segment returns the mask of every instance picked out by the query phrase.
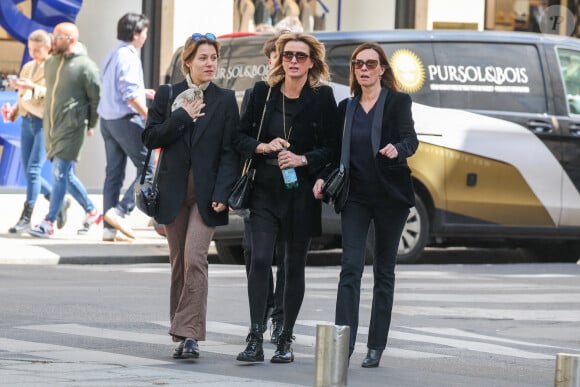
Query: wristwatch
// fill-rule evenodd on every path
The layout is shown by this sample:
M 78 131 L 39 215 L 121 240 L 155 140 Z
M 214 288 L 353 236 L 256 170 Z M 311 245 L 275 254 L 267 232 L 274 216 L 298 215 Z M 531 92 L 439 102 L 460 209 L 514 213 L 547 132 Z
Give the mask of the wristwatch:
M 303 166 L 307 165 L 308 163 L 306 156 L 302 155 L 301 157 L 301 161 Z

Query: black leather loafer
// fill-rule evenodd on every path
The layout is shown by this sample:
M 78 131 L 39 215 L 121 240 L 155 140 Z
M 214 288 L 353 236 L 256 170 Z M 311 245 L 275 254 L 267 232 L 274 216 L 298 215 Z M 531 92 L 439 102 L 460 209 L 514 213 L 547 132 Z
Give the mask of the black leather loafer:
M 383 351 L 384 350 L 369 349 L 366 356 L 361 365 L 364 368 L 374 368 L 379 366 L 380 361 Z
M 182 353 L 182 358 L 191 358 L 195 359 L 199 357 L 199 348 L 197 340 L 195 340 L 191 338 L 187 338 L 184 342 L 184 345 Z
M 173 351 L 172 357 L 175 359 L 181 359 L 183 351 L 185 340 L 180 341 Z

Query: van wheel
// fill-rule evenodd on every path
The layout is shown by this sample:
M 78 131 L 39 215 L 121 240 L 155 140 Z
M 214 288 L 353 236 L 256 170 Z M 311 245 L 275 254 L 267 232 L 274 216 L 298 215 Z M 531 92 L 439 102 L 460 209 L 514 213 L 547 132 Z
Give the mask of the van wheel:
M 223 264 L 244 264 L 243 250 L 241 244 L 236 244 L 231 242 L 219 241 L 215 241 L 215 244 L 218 255 L 219 261 Z
M 416 262 L 421 257 L 428 239 L 429 229 L 429 220 L 425 206 L 419 196 L 415 195 L 416 206 L 410 209 L 410 212 L 403 230 L 399 244 L 397 256 L 397 263 L 411 264 Z M 375 237 L 374 224 L 371 223 L 366 243 L 365 256 L 365 264 L 372 264 L 374 255 Z

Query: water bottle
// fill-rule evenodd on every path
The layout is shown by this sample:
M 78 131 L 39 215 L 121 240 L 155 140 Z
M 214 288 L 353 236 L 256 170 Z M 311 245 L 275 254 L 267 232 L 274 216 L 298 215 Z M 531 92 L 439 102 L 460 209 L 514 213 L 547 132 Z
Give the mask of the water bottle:
M 297 186 L 299 185 L 295 168 L 291 167 L 293 168 L 290 168 L 282 169 L 282 173 L 284 182 L 287 189 L 291 189 L 299 187 Z M 283 150 L 280 152 L 284 152 L 287 150 Z

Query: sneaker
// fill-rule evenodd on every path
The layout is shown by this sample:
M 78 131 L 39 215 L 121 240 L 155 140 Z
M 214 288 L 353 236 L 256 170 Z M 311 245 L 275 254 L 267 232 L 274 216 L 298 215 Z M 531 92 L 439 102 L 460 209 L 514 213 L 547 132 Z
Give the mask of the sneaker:
M 71 204 L 71 200 L 67 197 L 65 196 L 59 212 L 57 216 L 56 223 L 58 229 L 62 229 L 65 225 L 67 221 L 68 217 L 67 213 L 69 208 Z
M 102 240 L 106 242 L 129 242 L 129 243 L 133 242 L 133 239 L 125 237 L 124 235 L 118 235 L 117 231 L 116 229 L 104 228 L 103 231 L 103 236 Z
M 54 231 L 53 222 L 50 221 L 45 219 L 38 225 L 28 230 L 29 234 L 35 237 L 44 238 L 48 238 L 53 235 Z
M 106 211 L 104 216 L 104 220 L 117 230 L 121 232 L 125 235 L 130 238 L 135 239 L 135 236 L 132 229 L 129 226 L 124 216 L 117 208 L 113 207 Z
M 93 225 L 97 225 L 101 223 L 103 219 L 103 215 L 98 213 L 99 212 L 95 209 L 94 208 L 91 212 L 87 212 L 85 218 L 83 222 L 83 228 L 79 229 L 76 234 L 83 235 L 87 233 L 88 233 L 90 229 Z

